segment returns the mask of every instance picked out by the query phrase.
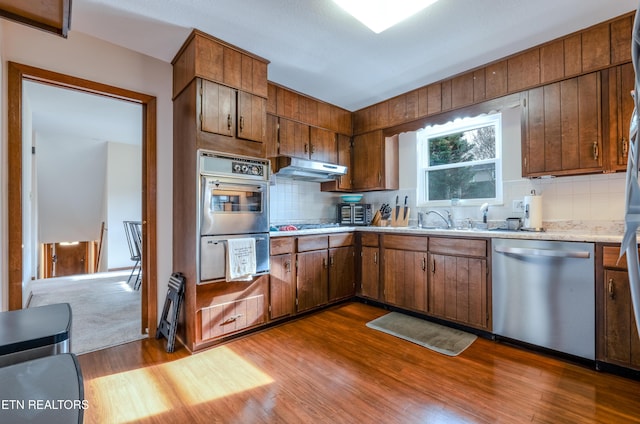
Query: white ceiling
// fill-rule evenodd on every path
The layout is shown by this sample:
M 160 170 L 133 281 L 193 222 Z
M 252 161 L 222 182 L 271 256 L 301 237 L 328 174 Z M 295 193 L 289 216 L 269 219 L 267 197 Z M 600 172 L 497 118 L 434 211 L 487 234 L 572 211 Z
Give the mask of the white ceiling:
M 375 34 L 346 13 L 330 0 L 74 0 L 72 6 L 71 31 L 79 31 L 154 57 L 167 62 L 171 61 L 192 29 L 196 28 L 270 60 L 268 78 L 272 81 L 350 110 L 356 110 L 396 95 L 468 70 L 636 9 L 638 0 L 441 0 L 400 24 L 379 34 Z

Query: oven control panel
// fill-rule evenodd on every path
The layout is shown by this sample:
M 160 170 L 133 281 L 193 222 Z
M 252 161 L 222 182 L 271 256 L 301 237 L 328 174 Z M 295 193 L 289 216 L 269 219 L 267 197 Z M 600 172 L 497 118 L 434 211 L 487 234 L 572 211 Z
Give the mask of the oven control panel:
M 224 176 L 247 179 L 268 181 L 270 176 L 270 164 L 269 160 L 257 158 L 234 156 L 203 150 L 199 150 L 199 171 L 200 175 L 211 175 L 219 177 Z
M 232 164 L 232 173 L 235 174 L 251 175 L 256 176 L 264 176 L 264 167 L 261 165 L 248 163 L 234 162 Z

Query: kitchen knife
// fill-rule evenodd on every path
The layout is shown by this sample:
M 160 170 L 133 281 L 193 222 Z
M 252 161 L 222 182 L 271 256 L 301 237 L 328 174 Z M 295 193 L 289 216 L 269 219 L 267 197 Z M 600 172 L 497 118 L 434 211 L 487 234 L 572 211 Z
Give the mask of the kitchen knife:
M 399 217 L 400 213 L 400 206 L 399 201 L 399 197 L 397 194 L 396 199 L 396 203 L 394 219 L 395 220 L 397 221 Z
M 406 220 L 408 211 L 408 196 L 405 196 L 404 205 L 404 211 L 403 220 Z

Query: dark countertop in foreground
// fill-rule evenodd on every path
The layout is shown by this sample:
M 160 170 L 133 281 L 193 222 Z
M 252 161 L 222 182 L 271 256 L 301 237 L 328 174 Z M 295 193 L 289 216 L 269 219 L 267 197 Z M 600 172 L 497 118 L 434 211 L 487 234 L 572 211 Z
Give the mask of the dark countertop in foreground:
M 622 239 L 623 233 L 614 234 L 597 230 L 559 230 L 538 232 L 501 230 L 497 229 L 486 230 L 472 229 L 425 229 L 414 227 L 385 227 L 363 226 L 344 226 L 342 227 L 334 227 L 292 231 L 274 231 L 270 233 L 271 237 L 293 236 L 327 234 L 332 234 L 346 232 L 372 232 L 398 234 L 434 236 L 500 238 L 564 241 L 620 243 Z

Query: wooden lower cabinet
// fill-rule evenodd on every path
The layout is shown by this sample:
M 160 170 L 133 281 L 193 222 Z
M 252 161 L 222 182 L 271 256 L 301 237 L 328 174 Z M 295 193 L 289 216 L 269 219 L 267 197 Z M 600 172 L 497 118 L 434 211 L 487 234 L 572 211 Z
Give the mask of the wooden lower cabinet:
M 426 252 L 419 252 L 391 249 L 384 249 L 384 256 L 385 269 L 384 278 L 384 298 L 386 302 L 399 306 L 420 311 L 427 312 L 427 285 L 426 260 Z
M 272 237 L 270 240 L 270 297 L 269 316 L 271 320 L 277 319 L 283 317 L 293 315 L 295 311 L 296 282 L 295 267 L 295 237 Z
M 381 300 L 380 280 L 380 258 L 379 235 L 376 233 L 359 233 L 359 242 L 360 250 L 358 295 L 377 300 Z
M 296 297 L 297 312 L 301 312 L 310 309 L 326 304 L 328 300 L 328 251 L 324 249 L 316 251 L 302 252 L 297 253 L 297 299 Z
M 271 320 L 292 315 L 295 311 L 295 298 L 296 288 L 295 277 L 294 254 L 289 253 L 271 256 L 270 271 L 270 302 L 269 315 Z
M 198 350 L 216 343 L 225 336 L 230 336 L 266 323 L 268 318 L 269 292 L 269 276 L 261 276 L 256 278 L 251 282 L 223 282 L 201 285 L 197 287 L 197 300 L 195 318 L 196 342 L 193 350 Z
M 435 316 L 481 329 L 488 329 L 490 321 L 489 316 L 489 306 L 487 251 L 487 241 L 481 240 L 459 239 L 434 237 L 430 238 L 429 249 L 429 313 Z
M 382 236 L 383 298 L 384 302 L 401 307 L 423 312 L 427 312 L 427 274 L 426 270 L 427 250 L 427 237 L 402 236 L 386 234 Z
M 329 249 L 329 301 L 334 301 L 350 297 L 355 295 L 355 248 L 352 244 L 351 246 L 340 247 Z
M 640 338 L 638 333 L 632 304 L 625 256 L 618 262 L 619 246 L 604 246 L 602 250 L 603 254 L 603 263 L 602 272 L 597 293 L 599 307 L 597 320 L 598 324 L 597 360 L 628 368 L 640 370 Z

